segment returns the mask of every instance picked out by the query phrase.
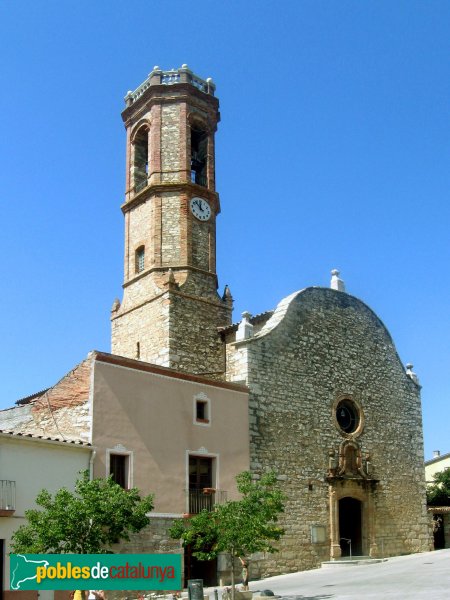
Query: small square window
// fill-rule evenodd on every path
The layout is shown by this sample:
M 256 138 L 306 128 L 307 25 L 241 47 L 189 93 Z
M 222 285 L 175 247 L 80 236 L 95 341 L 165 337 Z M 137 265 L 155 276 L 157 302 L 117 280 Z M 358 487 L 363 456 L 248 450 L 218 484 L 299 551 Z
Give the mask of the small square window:
M 196 403 L 196 420 L 202 422 L 209 422 L 208 413 L 208 405 L 207 401 L 197 400 Z
M 193 398 L 193 423 L 197 425 L 210 427 L 212 418 L 211 409 L 211 401 L 208 397 L 204 392 L 200 392 L 195 394 Z

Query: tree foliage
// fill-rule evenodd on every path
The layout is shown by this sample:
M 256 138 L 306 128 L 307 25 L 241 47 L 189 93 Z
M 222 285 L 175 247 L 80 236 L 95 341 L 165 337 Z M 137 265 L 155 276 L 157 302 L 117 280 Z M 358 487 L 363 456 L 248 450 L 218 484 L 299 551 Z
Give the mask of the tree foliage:
M 427 501 L 429 505 L 440 506 L 446 506 L 450 505 L 450 468 L 448 468 L 433 475 L 434 483 L 427 488 Z
M 276 474 L 272 472 L 262 475 L 259 480 L 252 480 L 251 472 L 243 472 L 236 477 L 237 487 L 242 496 L 240 500 L 227 502 L 221 505 L 216 505 L 211 512 L 204 510 L 189 519 L 176 521 L 170 531 L 171 536 L 176 539 L 182 539 L 184 547 L 191 544 L 194 556 L 201 560 L 213 559 L 221 552 L 229 553 L 233 557 L 244 557 L 256 552 L 267 552 L 272 553 L 277 551 L 272 542 L 279 540 L 285 531 L 277 523 L 278 517 L 284 510 L 284 496 L 277 484 Z
M 146 514 L 153 509 L 153 495 L 141 498 L 137 489 L 125 490 L 110 478 L 90 480 L 87 472 L 83 472 L 76 484 L 74 493 L 64 488 L 57 491 L 53 497 L 47 490 L 42 490 L 38 495 L 35 503 L 44 510 L 30 509 L 25 512 L 28 523 L 20 527 L 12 536 L 12 548 L 14 553 L 65 553 L 94 554 L 111 552 L 111 545 L 122 539 L 129 540 L 130 532 L 138 532 L 150 522 Z

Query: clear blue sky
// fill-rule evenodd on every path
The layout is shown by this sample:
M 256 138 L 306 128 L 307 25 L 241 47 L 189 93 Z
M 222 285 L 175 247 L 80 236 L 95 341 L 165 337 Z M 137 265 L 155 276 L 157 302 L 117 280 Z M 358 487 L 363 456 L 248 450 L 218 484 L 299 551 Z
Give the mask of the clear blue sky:
M 329 285 L 330 269 L 338 267 L 349 291 L 372 307 L 390 330 L 403 363 L 411 361 L 421 380 L 427 459 L 434 449 L 450 452 L 449 316 L 450 280 L 449 220 L 450 164 L 450 3 L 446 1 L 383 0 L 211 1 L 1 0 L 0 9 L 1 94 L 0 181 L 2 212 L 1 372 L 0 407 L 53 384 L 92 349 L 110 351 L 109 311 L 115 297 L 121 297 L 123 265 L 123 222 L 120 207 L 124 197 L 125 137 L 120 114 L 125 93 L 142 83 L 155 64 L 166 70 L 187 63 L 198 75 L 215 79 L 222 117 L 217 136 L 217 183 L 223 209 L 218 221 L 218 271 L 221 290 L 227 282 L 235 298 L 235 321 L 244 309 L 256 313 L 275 307 L 281 297 L 309 285 Z

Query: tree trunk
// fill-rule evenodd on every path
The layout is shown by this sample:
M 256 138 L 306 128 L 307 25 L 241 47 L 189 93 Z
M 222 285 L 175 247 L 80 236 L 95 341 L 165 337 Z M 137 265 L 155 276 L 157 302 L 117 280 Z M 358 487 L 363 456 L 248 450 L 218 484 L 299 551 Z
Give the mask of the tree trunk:
M 235 580 L 234 565 L 235 555 L 234 557 L 234 552 L 232 552 L 231 557 L 231 596 L 232 600 L 235 600 Z

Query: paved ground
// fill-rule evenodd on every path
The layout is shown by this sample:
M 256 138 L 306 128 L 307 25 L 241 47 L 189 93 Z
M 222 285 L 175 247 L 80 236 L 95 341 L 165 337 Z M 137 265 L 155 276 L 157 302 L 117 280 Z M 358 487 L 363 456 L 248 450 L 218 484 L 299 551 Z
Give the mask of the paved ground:
M 406 600 L 411 599 L 450 600 L 450 549 L 437 551 L 391 558 L 384 562 L 368 565 L 345 565 L 325 567 L 315 570 L 274 577 L 249 584 L 252 591 L 269 589 L 278 595 L 291 600 L 376 600 L 395 599 Z

